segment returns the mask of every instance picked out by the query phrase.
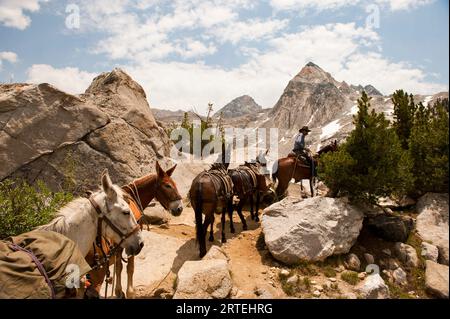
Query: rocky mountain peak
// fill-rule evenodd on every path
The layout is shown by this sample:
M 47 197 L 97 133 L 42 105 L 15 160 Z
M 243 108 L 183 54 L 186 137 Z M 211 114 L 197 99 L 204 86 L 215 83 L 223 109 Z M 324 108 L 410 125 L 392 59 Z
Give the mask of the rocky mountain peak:
M 351 103 L 347 97 L 347 92 L 342 91 L 352 91 L 349 87 L 338 82 L 328 73 L 312 62 L 308 62 L 301 70 L 288 84 L 283 93 L 271 112 L 274 124 L 278 127 L 287 129 L 291 129 L 307 125 L 311 127 L 319 126 L 328 122 L 336 113 L 340 112 Z
M 359 92 L 360 94 L 363 90 L 364 91 L 370 96 L 383 96 L 383 94 L 377 90 L 374 86 L 369 84 L 365 86 L 359 85 L 358 86 L 352 85 L 351 86 L 352 89 Z
M 220 115 L 224 118 L 233 118 L 256 113 L 260 112 L 262 110 L 262 106 L 258 105 L 252 97 L 248 95 L 243 95 L 234 99 L 219 110 L 215 113 L 215 117 Z
M 111 93 L 121 93 L 125 90 L 130 90 L 140 94 L 143 98 L 147 98 L 145 92 L 141 85 L 134 81 L 126 72 L 119 68 L 116 68 L 110 72 L 105 72 L 96 77 L 88 88 L 85 93 L 88 94 Z
M 304 66 L 298 74 L 294 77 L 293 81 L 298 82 L 318 83 L 323 82 L 334 82 L 334 80 L 329 73 L 326 72 L 321 68 L 317 65 L 312 62 L 309 62 Z
M 369 84 L 364 87 L 364 89 L 368 95 L 373 96 L 380 96 L 384 95 L 373 86 Z

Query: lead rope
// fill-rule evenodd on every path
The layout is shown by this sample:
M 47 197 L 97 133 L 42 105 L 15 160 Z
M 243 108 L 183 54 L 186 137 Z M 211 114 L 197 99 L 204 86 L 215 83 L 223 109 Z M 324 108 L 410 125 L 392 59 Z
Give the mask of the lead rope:
M 117 254 L 115 254 L 114 257 L 114 263 L 113 274 L 112 285 L 111 296 L 112 298 L 114 293 L 115 287 L 116 271 Z
M 142 213 L 143 213 L 144 209 L 140 198 L 139 193 L 137 189 L 137 187 L 134 181 L 133 180 L 132 184 L 134 188 L 133 190 L 132 188 L 132 192 L 134 196 L 137 200 Z

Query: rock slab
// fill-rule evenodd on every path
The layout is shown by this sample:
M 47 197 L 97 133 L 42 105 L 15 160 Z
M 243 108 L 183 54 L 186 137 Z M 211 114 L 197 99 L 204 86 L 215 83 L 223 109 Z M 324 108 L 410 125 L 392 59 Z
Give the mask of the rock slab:
M 217 247 L 211 249 L 207 255 L 201 260 L 197 261 L 186 261 L 180 269 L 177 275 L 177 284 L 176 291 L 173 297 L 175 299 L 222 299 L 228 297 L 233 287 L 228 265 L 227 255 Z
M 429 242 L 438 247 L 439 251 L 439 262 L 446 265 L 450 264 L 449 263 L 449 197 L 448 193 L 444 194 L 434 193 L 427 193 L 418 200 L 416 207 L 419 214 L 417 218 L 417 223 L 416 227 L 419 235 L 423 240 Z
M 426 263 L 425 280 L 425 284 L 427 291 L 436 296 L 440 298 L 449 298 L 449 266 L 439 264 L 432 261 L 427 260 Z
M 372 274 L 367 277 L 364 281 L 359 284 L 356 289 L 360 295 L 364 298 L 369 299 L 386 299 L 390 297 L 389 289 L 382 278 L 379 274 Z
M 266 245 L 275 259 L 287 264 L 293 264 L 303 261 L 321 261 L 332 255 L 347 253 L 356 241 L 362 227 L 363 213 L 347 203 L 346 199 L 338 198 L 314 197 L 298 202 L 289 197 L 266 208 L 262 218 L 262 228 Z

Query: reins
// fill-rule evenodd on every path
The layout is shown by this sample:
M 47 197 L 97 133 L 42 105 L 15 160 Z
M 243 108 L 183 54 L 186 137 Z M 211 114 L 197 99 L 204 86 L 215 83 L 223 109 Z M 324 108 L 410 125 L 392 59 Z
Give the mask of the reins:
M 128 233 L 123 232 L 102 212 L 98 203 L 94 199 L 92 194 L 88 199 L 98 215 L 97 232 L 96 238 L 93 244 L 94 250 L 94 264 L 91 268 L 96 271 L 106 265 L 106 276 L 105 297 L 107 296 L 108 286 L 110 279 L 109 261 L 111 257 L 115 255 L 123 242 L 135 233 L 140 230 L 140 225 L 138 224 Z M 102 242 L 102 232 L 103 222 L 105 222 L 115 233 L 121 237 L 120 242 L 116 245 L 110 246 L 107 240 L 105 238 L 105 243 L 108 247 L 108 253 L 106 253 L 103 247 Z M 102 254 L 101 259 L 98 255 L 95 246 L 99 248 Z

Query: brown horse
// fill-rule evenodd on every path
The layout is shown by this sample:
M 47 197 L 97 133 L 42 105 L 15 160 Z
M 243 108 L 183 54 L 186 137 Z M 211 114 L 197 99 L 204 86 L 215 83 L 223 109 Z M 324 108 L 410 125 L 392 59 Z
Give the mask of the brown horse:
M 177 165 L 166 171 L 161 168 L 158 162 L 156 162 L 156 174 L 150 174 L 136 180 L 126 185 L 122 186 L 122 190 L 128 195 L 129 204 L 132 211 L 137 219 L 143 215 L 142 211 L 147 207 L 155 197 L 166 210 L 170 211 L 172 215 L 176 216 L 180 215 L 183 209 L 181 197 L 171 176 Z M 116 282 L 115 295 L 120 298 L 124 297 L 121 284 L 122 258 L 122 249 L 116 254 Z M 127 298 L 134 298 L 133 280 L 134 268 L 134 257 L 129 257 L 127 263 Z M 106 274 L 106 268 L 102 268 L 90 272 L 92 286 L 98 294 Z M 94 250 L 93 248 L 86 258 L 91 265 L 94 261 Z M 103 239 L 103 249 L 108 250 L 107 239 Z M 95 247 L 97 255 L 102 253 L 100 247 Z M 142 227 L 143 218 L 138 219 Z M 110 266 L 115 261 L 110 258 Z
M 193 180 L 189 192 L 189 196 L 191 204 L 195 212 L 196 232 L 196 239 L 199 244 L 200 258 L 206 254 L 206 246 L 205 237 L 210 225 L 210 232 L 209 241 L 214 241 L 213 229 L 215 213 L 222 214 L 221 218 L 222 228 L 222 235 L 221 239 L 222 243 L 226 243 L 225 230 L 225 217 L 227 210 L 231 221 L 232 213 L 233 187 L 231 178 L 227 174 L 228 164 L 214 163 L 209 170 L 201 173 Z M 233 234 L 235 232 L 233 224 L 230 222 L 230 230 Z M 203 223 L 202 213 L 206 216 Z
M 259 223 L 259 207 L 261 195 L 266 193 L 269 189 L 269 186 L 267 182 L 263 171 L 267 162 L 264 156 L 268 154 L 268 149 L 265 153 L 261 153 L 254 162 L 245 162 L 245 164 L 233 169 L 229 169 L 229 174 L 232 179 L 234 195 L 238 196 L 239 202 L 236 209 L 243 225 L 243 229 L 247 231 L 247 225 L 245 219 L 242 214 L 242 209 L 248 200 L 250 204 L 250 209 L 251 219 Z M 254 213 L 254 205 L 256 202 L 256 209 Z M 233 223 L 231 218 L 231 223 Z
M 310 165 L 297 157 L 297 156 L 291 154 L 287 157 L 279 159 L 274 163 L 272 171 L 272 179 L 274 183 L 277 183 L 276 194 L 279 197 L 284 196 L 291 180 L 294 179 L 296 183 L 304 179 L 308 179 L 310 183 L 311 196 L 314 197 L 314 179 L 316 178 L 316 174 L 312 175 Z M 313 158 L 315 169 L 315 173 L 317 173 L 318 162 L 318 158 L 320 155 L 328 152 L 337 150 L 337 141 L 335 141 L 330 144 L 322 148 Z

